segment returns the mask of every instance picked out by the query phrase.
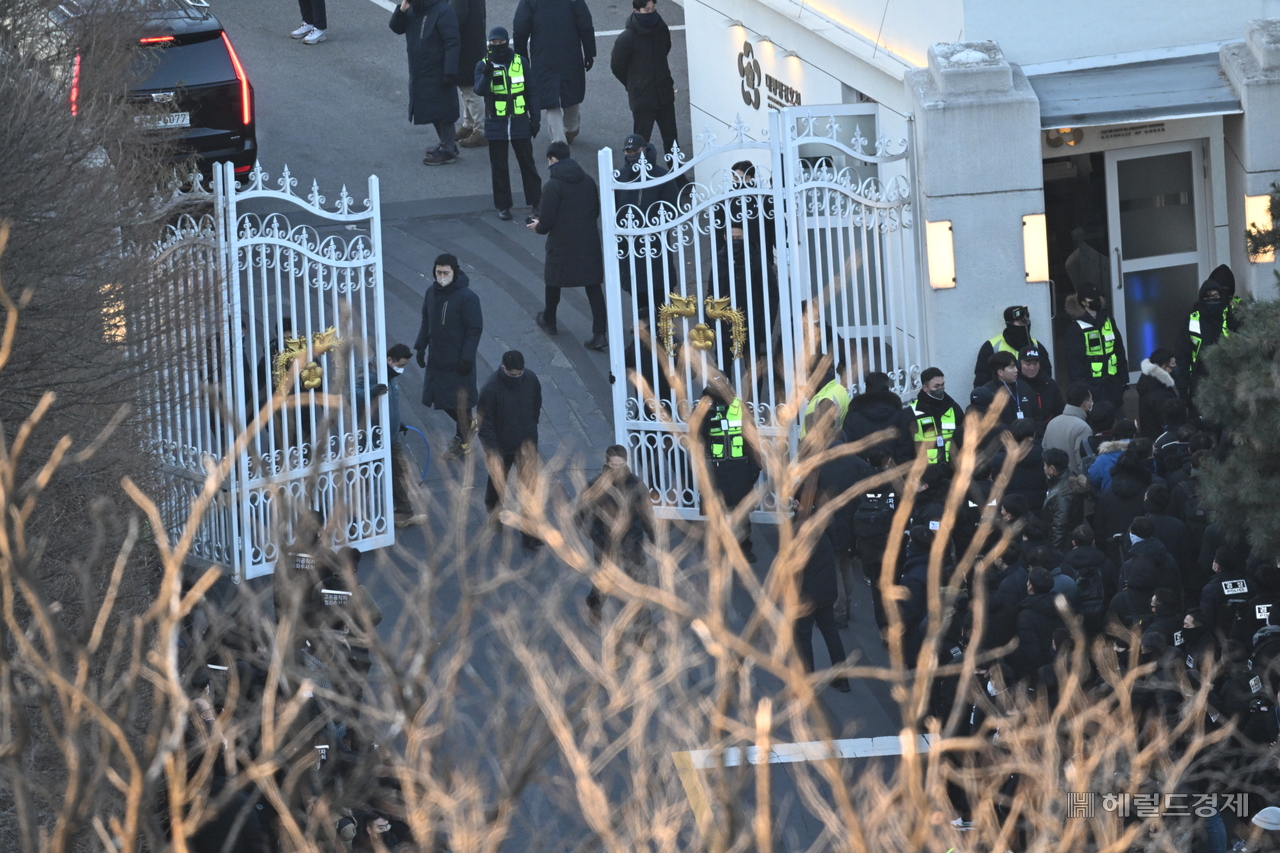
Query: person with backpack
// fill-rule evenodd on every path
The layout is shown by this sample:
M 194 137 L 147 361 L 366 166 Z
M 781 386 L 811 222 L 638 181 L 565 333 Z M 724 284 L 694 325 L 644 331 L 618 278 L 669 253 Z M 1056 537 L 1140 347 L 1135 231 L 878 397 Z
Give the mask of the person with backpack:
M 1072 548 L 1065 556 L 1062 565 L 1064 572 L 1072 575 L 1076 582 L 1076 611 L 1081 615 L 1084 633 L 1090 637 L 1096 635 L 1102 628 L 1107 607 L 1114 592 L 1118 573 L 1115 567 L 1101 550 L 1094 546 L 1094 535 L 1090 526 L 1082 524 L 1072 530 L 1070 537 Z
M 1150 612 L 1150 602 L 1159 581 L 1159 571 L 1153 560 L 1145 556 L 1139 556 L 1132 559 L 1127 563 L 1125 588 L 1115 595 L 1109 606 L 1107 621 L 1127 630 L 1138 627 L 1143 617 Z
M 1188 534 L 1188 548 L 1194 553 L 1198 553 L 1209 522 L 1209 507 L 1199 497 L 1199 474 L 1212 457 L 1212 452 L 1208 450 L 1200 450 L 1192 453 L 1190 461 L 1190 476 L 1172 488 L 1168 510 L 1169 514 L 1182 520 L 1186 526 Z
M 1121 552 L 1124 556 L 1124 561 L 1121 566 L 1121 576 L 1126 578 L 1132 561 L 1144 557 L 1151 560 L 1156 567 L 1161 586 L 1169 587 L 1178 593 L 1180 601 L 1183 590 L 1180 570 L 1174 557 L 1166 550 L 1162 541 L 1155 536 L 1155 528 L 1150 518 L 1140 517 L 1134 519 L 1130 525 L 1126 543 L 1122 545 Z

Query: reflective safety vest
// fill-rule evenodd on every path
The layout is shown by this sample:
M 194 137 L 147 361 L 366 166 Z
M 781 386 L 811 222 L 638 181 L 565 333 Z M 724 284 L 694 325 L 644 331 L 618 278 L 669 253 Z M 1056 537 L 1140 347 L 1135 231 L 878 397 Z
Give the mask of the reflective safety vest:
M 525 95 L 525 74 L 522 60 L 519 54 L 515 54 L 507 67 L 495 65 L 490 90 L 493 97 L 493 108 L 495 117 L 506 118 L 510 115 L 521 116 L 528 112 Z
M 727 408 L 722 404 L 716 404 L 709 416 L 712 420 L 709 432 L 712 459 L 740 459 L 745 457 L 742 426 L 743 405 L 739 398 L 735 398 Z
M 1118 357 L 1116 353 L 1116 333 L 1112 318 L 1107 317 L 1101 329 L 1095 329 L 1091 323 L 1082 319 L 1077 321 L 1084 336 L 1086 354 L 1092 379 L 1115 376 L 1118 372 Z
M 836 425 L 837 429 L 842 425 L 848 410 L 850 402 L 850 396 L 848 391 L 838 379 L 834 379 L 829 382 L 812 398 L 807 407 L 800 428 L 800 437 L 804 438 L 807 433 L 806 423 L 821 401 L 829 399 L 836 404 L 838 411 Z
M 957 410 L 955 406 L 949 407 L 940 418 L 926 413 L 919 408 L 919 397 L 910 403 L 915 420 L 914 442 L 927 445 L 927 461 L 931 464 L 945 464 L 951 460 L 952 442 L 957 426 Z
M 1018 357 L 1020 351 L 1009 344 L 1001 333 L 988 340 L 993 349 L 993 353 L 1004 352 L 1008 352 Z M 1029 345 L 1037 345 L 1037 343 L 1028 336 Z
M 1188 326 L 1191 342 L 1191 357 L 1188 369 L 1193 369 L 1197 361 L 1203 340 L 1200 321 L 1200 312 L 1198 308 L 1190 314 Z M 1240 297 L 1234 297 L 1222 312 L 1222 323 L 1221 338 L 1229 337 L 1230 331 L 1228 323 L 1230 311 L 1241 302 Z

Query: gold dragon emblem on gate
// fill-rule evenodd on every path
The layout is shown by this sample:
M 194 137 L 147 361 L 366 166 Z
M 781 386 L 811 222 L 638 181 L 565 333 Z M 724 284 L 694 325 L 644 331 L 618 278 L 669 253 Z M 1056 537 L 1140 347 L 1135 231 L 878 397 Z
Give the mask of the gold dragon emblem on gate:
M 295 361 L 305 357 L 307 349 L 307 338 L 302 337 L 284 339 L 281 350 L 275 358 L 273 377 L 275 387 L 279 388 L 288 380 L 290 369 Z M 336 328 L 332 326 L 322 332 L 316 332 L 311 337 L 311 347 L 312 355 L 317 358 L 341 345 L 343 341 L 337 337 Z M 324 373 L 323 368 L 315 359 L 300 367 L 299 375 L 302 389 L 306 391 L 314 391 L 322 386 Z
M 715 298 L 707 297 L 704 303 L 704 317 L 708 320 L 728 322 L 730 326 L 731 356 L 736 359 L 741 357 L 746 338 L 745 313 L 740 309 L 732 309 L 730 297 Z M 672 353 L 674 348 L 674 321 L 675 317 L 696 318 L 698 301 L 696 296 L 680 296 L 672 294 L 668 303 L 659 308 L 658 332 L 659 337 L 668 353 Z M 694 325 L 689 334 L 689 344 L 696 350 L 707 351 L 715 347 L 716 331 L 705 322 Z

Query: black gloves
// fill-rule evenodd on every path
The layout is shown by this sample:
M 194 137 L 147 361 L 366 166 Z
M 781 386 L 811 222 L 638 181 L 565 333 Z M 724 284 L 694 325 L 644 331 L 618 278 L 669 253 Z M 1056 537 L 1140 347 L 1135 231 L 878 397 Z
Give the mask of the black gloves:
M 419 348 L 416 352 L 416 361 L 419 367 L 425 369 L 425 350 Z
M 443 82 L 445 86 L 456 86 L 458 79 L 456 75 L 447 74 L 443 76 Z
M 531 123 L 531 135 L 533 138 L 537 137 L 540 130 L 540 123 Z
M 466 376 L 470 374 L 474 366 L 473 361 L 469 360 L 459 360 L 457 370 L 460 376 Z
M 594 64 L 594 57 L 586 57 L 584 63 L 584 68 L 587 72 L 591 70 Z
M 385 384 L 379 384 L 372 387 L 370 394 L 371 398 L 376 398 L 388 392 L 388 386 Z

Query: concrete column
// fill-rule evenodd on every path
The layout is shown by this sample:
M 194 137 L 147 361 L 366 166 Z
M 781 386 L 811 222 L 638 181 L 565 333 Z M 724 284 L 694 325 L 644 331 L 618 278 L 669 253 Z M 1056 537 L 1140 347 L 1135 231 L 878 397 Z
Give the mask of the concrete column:
M 1247 259 L 1244 234 L 1248 226 L 1245 211 L 1245 196 L 1267 195 L 1273 182 L 1280 182 L 1280 89 L 1280 19 L 1249 21 L 1245 42 L 1227 44 L 1220 48 L 1221 67 L 1242 102 L 1243 115 L 1224 116 L 1226 156 L 1228 214 L 1230 230 L 1230 263 L 1236 278 L 1238 291 L 1251 293 L 1259 299 L 1273 299 L 1280 295 L 1274 274 L 1276 263 L 1252 264 Z
M 923 209 L 917 212 L 916 225 L 923 230 L 927 221 L 952 221 L 956 285 L 953 289 L 926 290 L 924 305 L 927 324 L 929 363 L 944 370 L 950 395 L 966 404 L 972 385 L 974 360 L 982 343 L 1005 328 L 1001 314 L 1007 305 L 1024 304 L 1031 308 L 1034 338 L 1053 346 L 1048 286 L 1026 284 L 1022 234 L 1022 216 L 1044 212 L 1038 100 L 1021 69 L 1007 62 L 995 41 L 935 44 L 928 51 L 928 68 L 907 73 L 905 83 L 916 121 L 919 184 Z

